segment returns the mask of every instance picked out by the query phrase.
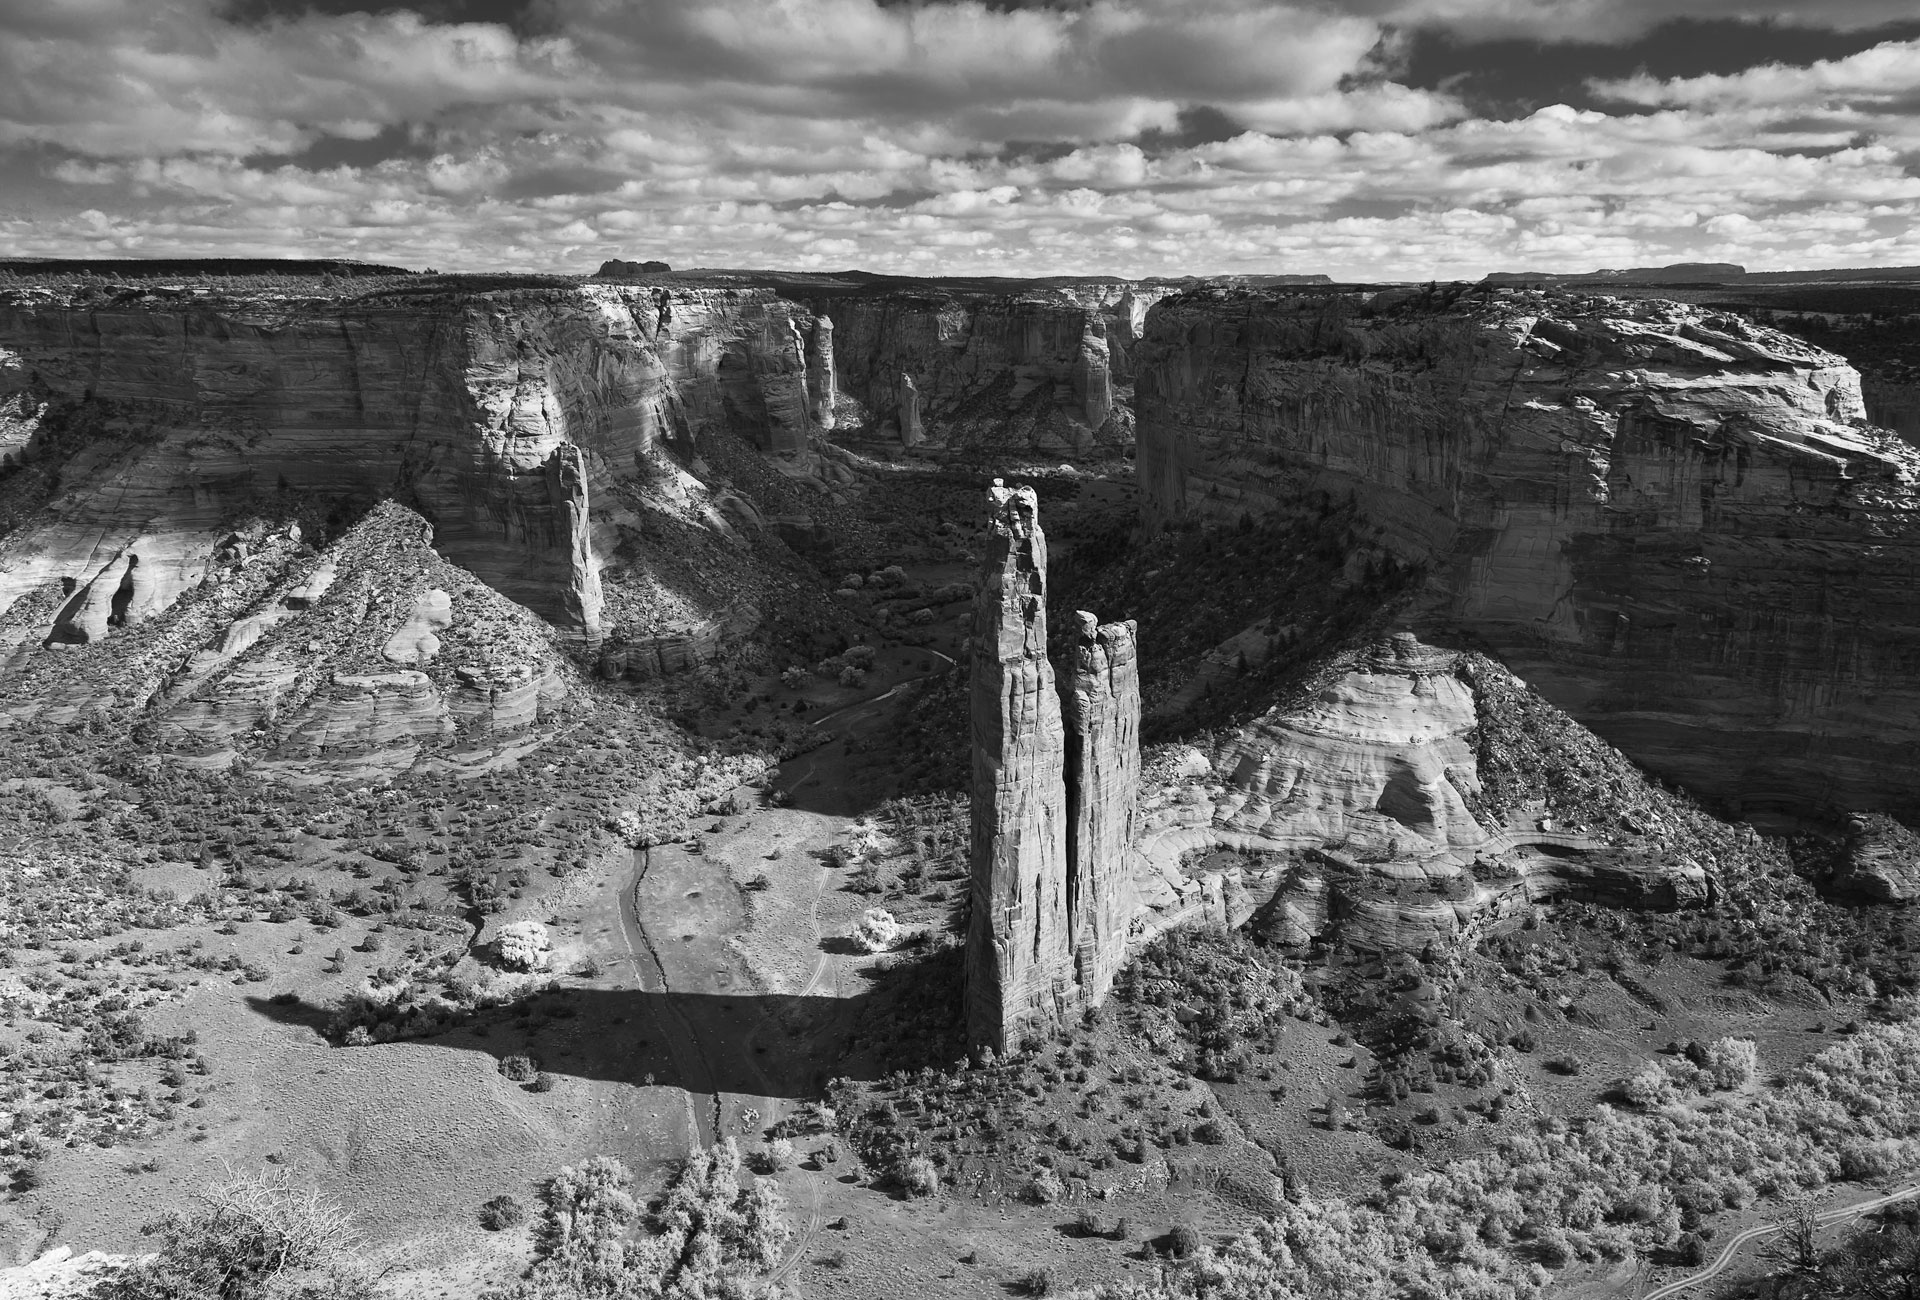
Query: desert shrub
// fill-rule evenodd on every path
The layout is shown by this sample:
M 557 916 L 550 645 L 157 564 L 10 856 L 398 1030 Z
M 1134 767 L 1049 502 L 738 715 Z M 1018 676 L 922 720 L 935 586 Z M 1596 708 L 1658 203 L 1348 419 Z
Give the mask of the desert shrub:
M 1649 1109 L 1673 1103 L 1678 1097 L 1678 1090 L 1672 1077 L 1660 1061 L 1649 1061 L 1633 1074 L 1620 1081 L 1617 1091 L 1628 1103 L 1642 1109 Z
M 756 1172 L 773 1173 L 791 1168 L 795 1160 L 795 1148 L 790 1139 L 777 1138 L 764 1144 L 754 1153 L 753 1162 Z
M 1204 1243 L 1197 1229 L 1190 1224 L 1182 1223 L 1173 1226 L 1168 1235 L 1168 1250 L 1175 1258 L 1184 1259 L 1191 1258 L 1200 1251 Z
M 1744 1086 L 1754 1078 L 1758 1069 L 1757 1045 L 1753 1040 L 1722 1037 L 1707 1046 L 1702 1068 L 1709 1074 L 1714 1086 L 1724 1091 Z
M 489 1231 L 501 1231 L 517 1226 L 526 1219 L 525 1208 L 519 1200 L 511 1195 L 501 1194 L 490 1199 L 481 1206 L 479 1216 L 480 1225 Z
M 496 950 L 502 963 L 510 968 L 525 971 L 543 968 L 550 958 L 552 945 L 545 926 L 537 922 L 523 921 L 503 926 L 496 937 Z
M 1575 1057 L 1569 1054 L 1563 1054 L 1549 1058 L 1543 1062 L 1546 1069 L 1553 1073 L 1566 1076 L 1573 1076 L 1581 1073 L 1582 1067 L 1581 1062 Z
M 556 1081 L 550 1073 L 540 1070 L 527 1085 L 528 1090 L 537 1093 L 549 1092 L 555 1087 Z
M 517 1083 L 528 1083 L 534 1080 L 540 1072 L 537 1063 L 530 1056 L 523 1054 L 513 1054 L 501 1059 L 497 1066 L 498 1072 L 509 1081 Z
M 925 1156 L 910 1157 L 901 1167 L 900 1183 L 911 1195 L 923 1197 L 935 1194 L 938 1190 L 940 1183 L 938 1171 L 931 1159 Z
M 868 952 L 888 951 L 898 945 L 905 933 L 904 929 L 890 912 L 881 908 L 870 908 L 863 913 L 853 933 L 853 940 Z
M 1042 1267 L 1030 1271 L 1021 1278 L 1018 1287 L 1021 1294 L 1036 1297 L 1047 1297 L 1057 1294 L 1058 1286 L 1055 1276 L 1051 1269 Z
M 146 1229 L 160 1240 L 156 1254 L 105 1282 L 95 1294 L 101 1300 L 253 1300 L 257 1297 L 300 1297 L 304 1300 L 367 1300 L 375 1294 L 372 1280 L 353 1258 L 356 1244 L 349 1214 L 313 1189 L 301 1189 L 264 1176 L 241 1176 L 197 1197 L 193 1208 L 165 1215 Z

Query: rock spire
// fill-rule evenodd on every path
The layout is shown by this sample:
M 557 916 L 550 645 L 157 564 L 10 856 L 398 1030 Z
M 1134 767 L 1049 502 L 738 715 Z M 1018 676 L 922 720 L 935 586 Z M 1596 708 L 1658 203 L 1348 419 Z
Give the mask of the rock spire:
M 1046 652 L 1046 546 L 1033 489 L 995 484 L 990 490 L 984 579 L 976 601 L 972 659 L 972 901 L 966 965 L 966 1012 L 970 1042 L 1005 1053 L 1029 1031 L 1044 1029 L 1103 999 L 1122 960 L 1133 907 L 1127 858 L 1139 796 L 1139 699 L 1133 623 L 1101 624 L 1083 612 L 1062 691 Z
M 1046 647 L 1046 541 L 1038 521 L 1037 499 L 1031 487 L 1006 488 L 997 482 L 989 491 L 989 514 L 982 586 L 976 600 L 971 671 L 972 799 L 972 900 L 967 957 L 967 1021 L 970 1040 L 1004 1052 L 1028 1022 L 1056 1020 L 1065 1008 L 1068 942 L 1065 846 L 1064 734 L 1060 701 Z
M 1134 905 L 1129 873 L 1122 869 L 1135 832 L 1140 782 L 1140 703 L 1134 620 L 1101 625 L 1093 614 L 1080 610 L 1078 632 L 1069 650 L 1062 691 L 1067 738 L 1066 781 L 1068 796 L 1067 889 L 1070 945 L 1080 997 L 1093 1005 L 1103 1000 L 1123 959 Z

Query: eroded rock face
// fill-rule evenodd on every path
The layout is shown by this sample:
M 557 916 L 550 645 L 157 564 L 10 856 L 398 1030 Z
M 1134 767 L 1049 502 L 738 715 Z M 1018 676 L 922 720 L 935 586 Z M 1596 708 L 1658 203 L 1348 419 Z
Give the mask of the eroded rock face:
M 1199 919 L 1238 926 L 1253 917 L 1268 938 L 1295 945 L 1332 937 L 1365 949 L 1418 951 L 1429 943 L 1447 944 L 1542 904 L 1569 898 L 1664 911 L 1707 902 L 1710 876 L 1692 839 L 1653 835 L 1656 825 L 1688 819 L 1709 825 L 1708 839 L 1731 844 L 1734 834 L 1648 785 L 1617 755 L 1587 736 L 1591 770 L 1584 778 L 1611 801 L 1587 814 L 1557 814 L 1541 799 L 1505 808 L 1484 788 L 1481 758 L 1502 699 L 1526 688 L 1485 657 L 1438 649 L 1401 633 L 1370 649 L 1299 706 L 1274 710 L 1221 741 L 1206 766 L 1190 765 L 1153 799 L 1143 815 L 1140 928 L 1150 932 Z M 1258 856 L 1264 869 L 1195 870 L 1191 865 L 1217 849 Z
M 59 637 L 82 644 L 165 609 L 204 578 L 230 512 L 252 497 L 282 488 L 360 499 L 395 496 L 420 504 L 443 554 L 591 645 L 599 637 L 602 603 L 594 541 L 593 487 L 628 480 L 663 449 L 686 450 L 702 430 L 725 429 L 775 456 L 803 453 L 812 429 L 803 308 L 765 289 L 593 286 L 559 289 L 313 300 L 226 300 L 182 294 L 122 295 L 109 303 L 41 289 L 0 295 L 0 411 L 10 412 L 9 454 L 24 454 L 51 403 L 86 411 L 98 431 L 62 466 L 61 489 L 38 521 L 0 540 L 0 609 L 51 581 L 73 582 L 76 595 L 55 617 Z
M 1892 818 L 1881 814 L 1863 814 L 1849 818 L 1840 866 L 1833 883 L 1835 889 L 1877 902 L 1908 903 L 1920 898 L 1920 836 Z
M 1132 386 L 1132 349 L 1148 304 L 1165 291 L 1150 286 L 1092 282 L 998 295 L 933 289 L 810 299 L 807 305 L 834 325 L 835 355 L 844 410 L 836 424 L 935 448 L 994 448 L 1066 456 L 1116 453 L 1132 443 L 1132 423 L 1126 401 Z
M 1857 375 L 1839 356 L 1729 316 L 1669 303 L 1512 292 L 1451 306 L 1402 293 L 1390 300 L 1209 290 L 1160 302 L 1150 313 L 1137 376 L 1140 477 L 1150 520 L 1193 515 L 1225 521 L 1351 496 L 1391 549 L 1428 569 L 1423 618 L 1467 628 L 1545 695 L 1648 766 L 1756 817 L 1843 806 L 1920 810 L 1920 451 L 1866 425 Z
M 1032 489 L 995 486 L 990 492 L 984 577 L 975 608 L 972 659 L 972 892 L 966 975 L 967 1024 L 971 1042 L 1005 1052 L 1029 1026 L 1056 1023 L 1069 1007 L 1072 972 L 1067 898 L 1065 744 L 1060 700 L 1046 647 L 1046 541 L 1038 520 L 1037 499 Z
M 1135 624 L 1132 620 L 1101 625 L 1093 614 L 1079 612 L 1080 628 L 1069 650 L 1062 692 L 1066 738 L 1067 834 L 1069 939 L 1079 997 L 1094 1005 L 1103 1000 L 1125 956 L 1132 917 L 1137 905 L 1131 877 L 1140 783 L 1140 706 Z

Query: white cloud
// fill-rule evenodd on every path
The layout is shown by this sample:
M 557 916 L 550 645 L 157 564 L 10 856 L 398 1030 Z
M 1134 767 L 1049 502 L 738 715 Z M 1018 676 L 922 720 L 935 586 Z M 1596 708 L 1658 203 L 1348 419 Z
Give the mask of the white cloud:
M 1593 83 L 1596 93 L 1622 102 L 1651 106 L 1675 106 L 1721 110 L 1748 108 L 1790 108 L 1803 113 L 1825 105 L 1856 106 L 1904 102 L 1911 109 L 1920 98 L 1920 41 L 1886 42 L 1844 58 L 1818 61 L 1802 68 L 1771 63 L 1736 73 L 1659 80 L 1645 75 Z
M 1512 121 L 1473 117 L 1453 95 L 1404 87 L 1386 76 L 1382 23 L 1426 16 L 1468 31 L 1533 31 L 1557 15 L 1603 37 L 1642 29 L 1661 14 L 1716 12 L 1711 2 L 1563 4 L 1552 0 L 1355 0 L 1343 8 L 1244 0 L 1101 0 L 1049 10 L 950 0 L 904 7 L 867 0 L 547 0 L 553 34 L 528 39 L 493 24 L 432 24 L 408 12 L 297 16 L 245 27 L 219 20 L 216 0 L 75 0 L 57 7 L 0 0 L 0 180 L 18 200 L 0 235 L 17 252 L 342 255 L 448 268 L 584 269 L 613 254 L 705 265 L 864 265 L 878 270 L 1168 273 L 1319 269 L 1346 278 L 1470 276 L 1517 264 L 1575 268 L 1713 257 L 1775 266 L 1865 260 L 1903 250 L 1920 195 L 1911 159 L 1920 147 L 1920 42 L 1892 43 L 1807 68 L 1762 67 L 1723 77 L 1613 81 L 1605 91 L 1639 111 L 1604 113 L 1554 104 Z M 1873 6 L 1837 2 L 1831 25 L 1846 25 Z

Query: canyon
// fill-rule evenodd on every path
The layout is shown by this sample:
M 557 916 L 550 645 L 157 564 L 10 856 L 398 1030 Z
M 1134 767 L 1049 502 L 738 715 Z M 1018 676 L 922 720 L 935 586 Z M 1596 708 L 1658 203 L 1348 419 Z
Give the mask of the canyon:
M 1735 316 L 1685 304 L 1486 289 L 1428 294 L 1406 289 L 1333 296 L 1203 289 L 1156 305 L 1137 356 L 1138 466 L 1150 526 L 1302 511 L 1325 499 L 1352 500 L 1383 550 L 1427 574 L 1410 626 L 1423 634 L 1471 637 L 1552 700 L 1645 765 L 1752 818 L 1780 823 L 1867 807 L 1914 815 L 1920 718 L 1920 609 L 1915 597 L 1919 451 L 1867 422 L 1858 375 L 1841 357 Z
M 751 1160 L 806 1213 L 781 1275 L 847 1282 L 826 1242 L 897 1289 L 896 1242 L 976 1198 L 1119 1205 L 1138 1224 L 1271 1212 L 1276 1178 L 1372 1194 L 1379 1171 L 1479 1150 L 1518 1123 L 1576 1114 L 1663 1043 L 1762 1033 L 1773 1065 L 1909 987 L 1915 838 L 1904 824 L 1911 495 L 1920 463 L 1840 355 L 1701 305 L 1508 289 L 922 281 L 659 269 L 589 280 L 372 276 L 347 286 L 12 284 L 0 292 L 0 796 L 18 889 L 12 924 L 55 929 L 22 963 L 62 989 L 115 962 L 157 1034 L 195 1029 L 215 1079 L 171 1085 L 170 1057 L 111 1059 L 90 1075 L 17 1049 L 10 1069 L 60 1069 L 86 1104 L 37 1082 L 23 1096 L 54 1190 L 17 1192 L 18 1205 L 88 1205 L 70 1239 L 126 1249 L 147 1188 L 103 1142 L 106 1087 L 168 1098 L 137 1131 L 180 1172 L 271 1155 L 382 1214 L 382 1234 L 515 1260 L 474 1214 L 556 1164 L 614 1148 L 664 1161 L 727 1134 L 768 1141 Z M 1122 1280 L 1143 1256 L 1046 1214 L 1005 1217 L 1009 1259 L 1068 1248 Z M 396 1138 L 375 1166 L 338 1157 L 367 1114 L 396 1134 L 458 1132 L 440 1154 Z M 497 940 L 534 921 L 548 937 L 543 972 L 512 971 Z M 950 1295 L 982 1290 L 956 1234 Z M 81 1040 L 56 1000 L 22 1017 Z M 92 934 L 59 929 L 96 906 L 118 909 Z M 1768 837 L 1768 823 L 1825 826 L 1827 836 Z

